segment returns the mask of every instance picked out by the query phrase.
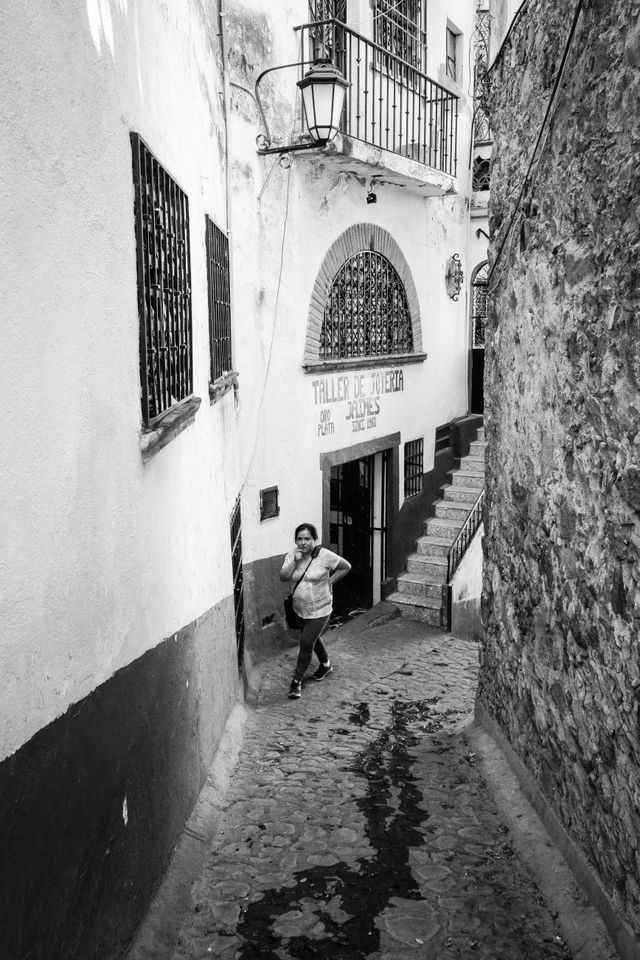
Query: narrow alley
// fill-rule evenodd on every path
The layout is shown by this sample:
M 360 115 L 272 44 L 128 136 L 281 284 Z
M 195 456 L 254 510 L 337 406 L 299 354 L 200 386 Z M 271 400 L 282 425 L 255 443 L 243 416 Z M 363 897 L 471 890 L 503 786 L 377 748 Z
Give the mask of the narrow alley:
M 130 960 L 193 960 L 209 956 L 238 960 L 312 958 L 339 960 L 420 958 L 498 960 L 570 960 L 572 956 L 561 926 L 543 899 L 529 867 L 519 857 L 509 828 L 486 779 L 478 731 L 471 727 L 479 647 L 417 622 L 378 614 L 367 629 L 355 620 L 332 634 L 334 671 L 320 684 L 308 679 L 300 701 L 287 700 L 288 679 L 295 659 L 293 648 L 265 664 L 255 709 L 248 712 L 240 756 L 219 811 L 214 811 L 215 832 L 200 876 L 196 880 L 178 934 L 169 903 L 158 902 L 131 953 Z M 614 958 L 588 909 L 584 916 L 576 893 L 570 921 L 588 943 L 576 957 Z

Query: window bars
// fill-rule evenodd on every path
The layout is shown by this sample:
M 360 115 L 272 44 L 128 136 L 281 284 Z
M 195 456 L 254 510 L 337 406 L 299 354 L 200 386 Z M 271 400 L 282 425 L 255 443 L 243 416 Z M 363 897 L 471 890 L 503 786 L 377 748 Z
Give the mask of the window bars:
M 487 283 L 490 264 L 486 263 L 476 270 L 472 284 L 472 348 L 484 348 L 487 315 L 488 311 L 488 298 Z
M 140 367 L 143 422 L 150 426 L 173 405 L 191 395 L 193 389 L 192 324 L 188 198 L 155 158 L 138 134 L 131 133 L 135 201 L 135 219 L 137 255 L 138 301 L 140 333 Z
M 238 496 L 230 520 L 230 533 L 235 623 L 237 646 L 238 669 L 242 670 L 243 664 L 245 637 L 244 602 L 242 552 L 241 515 L 240 499 Z
M 426 70 L 427 43 L 426 26 L 426 3 L 418 0 L 373 0 L 373 39 L 379 46 L 388 51 L 405 63 L 422 71 Z M 388 59 L 383 58 L 385 69 L 389 67 Z
M 493 135 L 490 125 L 487 96 L 489 49 L 491 26 L 491 13 L 484 5 L 476 10 L 476 22 L 472 40 L 474 60 L 474 95 L 475 103 L 473 136 L 475 143 L 493 141 Z
M 320 338 L 319 359 L 325 360 L 413 353 L 413 340 L 412 323 L 404 286 L 393 265 L 382 255 L 373 251 L 361 251 L 346 261 L 335 276 L 326 301 Z
M 208 286 L 210 344 L 210 379 L 212 383 L 232 369 L 230 285 L 229 246 L 227 235 L 206 215 L 206 246 Z
M 422 492 L 423 486 L 423 471 L 424 440 L 421 438 L 416 440 L 405 443 L 404 452 L 404 498 L 407 499 Z
M 484 191 L 490 189 L 490 169 L 491 163 L 490 158 L 485 158 L 478 156 L 473 160 L 472 179 L 472 189 L 475 191 Z
M 260 521 L 279 516 L 280 513 L 278 500 L 279 492 L 277 485 L 260 491 Z

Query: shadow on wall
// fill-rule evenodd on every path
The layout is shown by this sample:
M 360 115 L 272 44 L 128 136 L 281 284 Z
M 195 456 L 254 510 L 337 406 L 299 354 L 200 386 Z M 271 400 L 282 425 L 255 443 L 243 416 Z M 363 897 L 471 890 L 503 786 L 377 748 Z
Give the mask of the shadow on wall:
M 452 579 L 451 634 L 460 639 L 480 642 L 483 636 L 481 613 L 482 574 L 483 562 L 482 540 L 484 528 L 481 524 Z

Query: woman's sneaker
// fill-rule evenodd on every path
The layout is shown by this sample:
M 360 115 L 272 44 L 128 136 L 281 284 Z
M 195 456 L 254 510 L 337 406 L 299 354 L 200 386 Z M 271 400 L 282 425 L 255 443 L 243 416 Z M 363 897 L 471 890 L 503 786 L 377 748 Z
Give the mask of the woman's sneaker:
M 330 663 L 326 665 L 320 664 L 313 676 L 314 681 L 320 681 L 324 679 L 333 669 Z
M 288 697 L 291 699 L 301 698 L 302 682 L 299 680 L 293 679 L 290 685 Z

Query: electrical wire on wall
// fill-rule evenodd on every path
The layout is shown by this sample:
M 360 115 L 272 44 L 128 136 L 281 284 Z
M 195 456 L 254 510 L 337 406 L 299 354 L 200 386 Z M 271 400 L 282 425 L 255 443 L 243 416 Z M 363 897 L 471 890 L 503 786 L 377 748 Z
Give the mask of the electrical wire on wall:
M 487 294 L 494 293 L 500 274 L 491 288 L 490 283 L 497 268 L 517 217 L 522 215 L 521 203 L 527 188 L 532 188 L 537 173 L 532 169 L 549 128 L 552 117 L 552 110 L 556 103 L 557 95 L 564 72 L 570 50 L 573 44 L 579 19 L 583 5 L 583 0 L 578 0 L 571 26 L 546 110 L 517 199 L 514 205 L 491 268 L 487 277 Z

